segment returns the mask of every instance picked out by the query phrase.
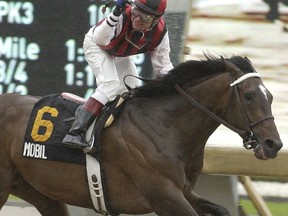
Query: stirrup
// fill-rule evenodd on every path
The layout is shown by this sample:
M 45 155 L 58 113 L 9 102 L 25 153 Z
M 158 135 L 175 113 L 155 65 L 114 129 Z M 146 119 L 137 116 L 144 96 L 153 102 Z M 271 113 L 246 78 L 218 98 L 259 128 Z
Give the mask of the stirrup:
M 68 134 L 67 133 L 62 142 L 62 144 L 68 146 L 72 148 L 76 148 L 80 149 L 89 148 L 90 146 L 88 142 L 87 143 L 81 142 L 79 138 L 84 139 L 79 135 L 75 136 Z

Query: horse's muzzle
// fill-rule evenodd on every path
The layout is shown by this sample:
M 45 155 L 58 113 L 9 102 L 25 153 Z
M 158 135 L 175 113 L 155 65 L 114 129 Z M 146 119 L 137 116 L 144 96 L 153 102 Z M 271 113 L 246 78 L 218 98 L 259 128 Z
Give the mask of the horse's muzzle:
M 283 144 L 281 141 L 282 140 L 268 139 L 263 143 L 262 144 L 258 144 L 254 150 L 255 154 L 255 156 L 259 159 L 265 160 L 269 159 L 273 159 L 276 158 L 278 151 L 282 148 Z

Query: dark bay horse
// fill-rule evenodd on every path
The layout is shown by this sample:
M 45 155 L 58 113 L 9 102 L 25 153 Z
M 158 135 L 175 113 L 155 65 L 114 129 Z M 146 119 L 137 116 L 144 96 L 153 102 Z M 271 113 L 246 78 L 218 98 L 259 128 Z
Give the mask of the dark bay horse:
M 162 216 L 194 216 L 201 215 L 225 216 L 230 215 L 224 208 L 201 198 L 194 194 L 193 190 L 203 166 L 203 157 L 205 145 L 209 137 L 217 128 L 220 124 L 224 124 L 243 138 L 244 146 L 249 149 L 254 149 L 256 158 L 265 160 L 275 158 L 282 145 L 271 111 L 272 95 L 265 86 L 249 60 L 239 56 L 234 56 L 226 59 L 207 56 L 207 60 L 197 61 L 188 61 L 177 66 L 159 81 L 149 83 L 133 90 L 133 97 L 125 102 L 120 114 L 110 127 L 103 130 L 100 141 L 102 146 L 101 164 L 105 172 L 109 205 L 114 213 L 139 214 L 153 212 Z M 64 203 L 87 208 L 93 208 L 86 180 L 86 168 L 80 165 L 50 161 L 29 159 L 22 156 L 24 134 L 31 111 L 38 98 L 30 96 L 22 96 L 15 94 L 2 94 L 0 100 L 0 208 L 4 205 L 10 193 L 17 195 L 34 205 L 44 216 L 68 216 Z

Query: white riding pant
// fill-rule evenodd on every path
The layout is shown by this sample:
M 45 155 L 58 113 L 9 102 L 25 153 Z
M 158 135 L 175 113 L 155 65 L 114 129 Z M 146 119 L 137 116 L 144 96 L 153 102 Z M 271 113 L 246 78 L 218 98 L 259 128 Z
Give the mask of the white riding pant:
M 117 95 L 122 94 L 128 91 L 124 84 L 123 78 L 129 74 L 137 76 L 136 66 L 131 57 L 118 57 L 112 56 L 100 48 L 92 39 L 89 35 L 86 35 L 84 41 L 83 45 L 85 57 L 94 74 L 96 81 L 97 87 L 94 94 L 90 95 L 97 100 L 104 104 L 115 99 Z M 129 86 L 133 88 L 140 85 L 141 82 L 137 79 L 132 77 L 128 77 L 124 80 Z

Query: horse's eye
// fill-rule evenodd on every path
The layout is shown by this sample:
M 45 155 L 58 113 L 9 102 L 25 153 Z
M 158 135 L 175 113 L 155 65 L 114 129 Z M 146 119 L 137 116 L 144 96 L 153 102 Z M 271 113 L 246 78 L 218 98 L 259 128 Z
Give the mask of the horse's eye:
M 245 100 L 249 102 L 253 101 L 253 93 L 245 93 L 244 96 Z

